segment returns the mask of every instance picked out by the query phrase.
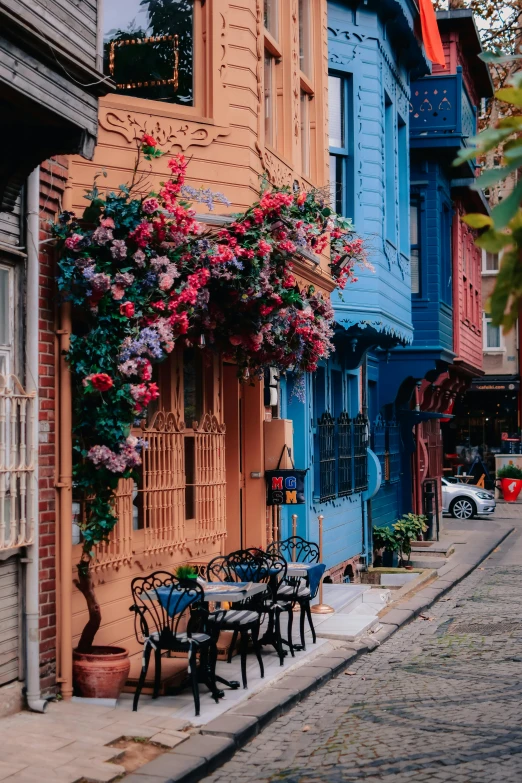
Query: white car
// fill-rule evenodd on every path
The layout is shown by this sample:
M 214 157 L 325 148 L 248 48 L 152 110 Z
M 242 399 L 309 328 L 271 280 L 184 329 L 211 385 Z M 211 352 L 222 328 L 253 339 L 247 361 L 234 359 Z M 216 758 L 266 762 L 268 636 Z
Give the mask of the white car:
M 488 515 L 494 513 L 496 506 L 496 502 L 493 494 L 490 491 L 459 481 L 457 477 L 453 479 L 442 478 L 442 496 L 443 512 L 451 514 L 454 518 L 461 519 L 470 519 L 477 515 Z

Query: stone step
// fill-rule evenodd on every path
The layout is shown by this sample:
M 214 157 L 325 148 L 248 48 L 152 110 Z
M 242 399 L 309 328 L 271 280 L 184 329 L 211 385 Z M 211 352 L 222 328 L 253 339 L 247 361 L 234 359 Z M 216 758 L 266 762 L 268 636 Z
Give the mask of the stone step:
M 316 635 L 321 638 L 349 641 L 353 641 L 380 623 L 378 619 L 375 615 L 364 615 L 353 613 L 347 614 L 343 614 L 339 613 L 325 616 L 316 624 Z M 314 615 L 314 622 L 321 615 Z
M 432 569 L 438 570 L 446 564 L 447 560 L 445 558 L 436 556 L 430 556 L 411 552 L 410 564 L 415 568 Z
M 455 552 L 454 540 L 450 539 L 442 539 L 439 541 L 416 542 L 412 544 L 412 553 L 437 557 L 448 557 Z

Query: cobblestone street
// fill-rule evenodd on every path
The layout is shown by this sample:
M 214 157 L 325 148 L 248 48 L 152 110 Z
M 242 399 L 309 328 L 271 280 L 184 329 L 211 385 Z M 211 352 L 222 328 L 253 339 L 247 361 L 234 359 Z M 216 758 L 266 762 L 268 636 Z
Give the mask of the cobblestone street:
M 372 653 L 361 658 L 350 669 L 321 688 L 267 728 L 223 767 L 206 779 L 206 783 L 281 781 L 288 783 L 334 783 L 338 781 L 397 781 L 470 783 L 522 781 L 522 674 L 522 541 L 520 535 L 520 507 L 504 508 L 496 517 L 512 516 L 517 529 L 477 570 L 430 609 L 428 614 L 410 623 Z

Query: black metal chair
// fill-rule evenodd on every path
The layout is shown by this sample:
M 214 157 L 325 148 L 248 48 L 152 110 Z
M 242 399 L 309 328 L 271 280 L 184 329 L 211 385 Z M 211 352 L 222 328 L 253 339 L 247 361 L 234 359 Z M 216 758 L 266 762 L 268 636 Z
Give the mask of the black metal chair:
M 271 643 L 275 648 L 280 660 L 280 666 L 284 663 L 283 643 L 288 646 L 292 657 L 296 656 L 292 637 L 293 621 L 293 609 L 298 596 L 298 584 L 293 584 L 287 577 L 287 560 L 278 552 L 274 551 L 261 553 L 270 561 L 270 595 L 265 601 L 265 608 L 269 616 L 269 628 L 262 643 Z M 284 612 L 288 615 L 287 628 L 287 639 L 283 638 L 281 632 L 281 616 Z
M 153 699 L 158 698 L 161 681 L 161 668 L 162 652 L 182 652 L 188 654 L 188 670 L 194 698 L 196 716 L 200 715 L 199 681 L 205 682 L 217 703 L 220 695 L 217 689 L 214 678 L 215 663 L 217 654 L 213 637 L 201 631 L 208 616 L 203 600 L 204 596 L 202 586 L 195 580 L 188 580 L 182 584 L 176 577 L 167 572 L 158 571 L 146 577 L 137 577 L 132 580 L 131 589 L 134 603 L 130 608 L 135 614 L 135 632 L 138 642 L 143 644 L 142 667 L 133 702 L 133 711 L 137 710 L 139 698 L 146 678 L 152 650 L 155 656 L 155 673 Z M 185 631 L 180 629 L 181 620 L 187 617 L 187 610 L 189 615 Z M 197 655 L 199 651 L 200 657 L 201 677 L 198 673 Z
M 307 619 L 311 630 L 313 643 L 316 644 L 316 634 L 312 619 L 311 608 L 311 602 L 317 595 L 319 583 L 312 594 L 307 577 L 293 576 L 286 576 L 284 583 L 279 587 L 278 594 L 281 598 L 286 599 L 293 595 L 300 608 L 300 633 L 302 649 L 305 650 L 305 619 Z M 292 536 L 284 540 L 275 541 L 268 545 L 267 550 L 268 555 L 277 554 L 285 558 L 289 562 L 312 563 L 319 563 L 320 553 L 318 545 L 308 541 L 299 536 Z
M 262 679 L 265 675 L 259 639 L 261 624 L 265 611 L 265 596 L 261 594 L 251 598 L 234 602 L 230 610 L 218 610 L 209 615 L 209 620 L 221 630 L 232 631 L 233 637 L 229 649 L 228 660 L 229 664 L 239 635 L 240 643 L 241 672 L 243 687 L 247 688 L 246 664 L 249 635 L 258 661 Z M 266 557 L 257 555 L 248 550 L 239 550 L 228 555 L 215 557 L 207 566 L 207 580 L 233 583 L 244 582 L 259 582 L 269 585 L 270 577 L 270 564 Z

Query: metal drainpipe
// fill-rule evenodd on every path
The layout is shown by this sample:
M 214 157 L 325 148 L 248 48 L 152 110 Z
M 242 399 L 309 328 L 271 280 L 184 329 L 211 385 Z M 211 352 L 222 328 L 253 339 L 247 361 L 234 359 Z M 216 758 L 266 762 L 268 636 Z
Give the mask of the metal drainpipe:
M 26 575 L 26 611 L 25 616 L 26 634 L 26 696 L 28 707 L 35 712 L 44 712 L 48 702 L 41 697 L 40 684 L 39 611 L 39 419 L 39 401 L 38 388 L 39 366 L 39 211 L 40 181 L 39 166 L 28 177 L 27 190 L 27 218 L 26 225 L 27 241 L 26 350 L 26 388 L 28 392 L 35 392 L 35 414 L 32 419 L 31 444 L 34 467 L 34 488 L 31 513 L 34 523 L 33 543 L 28 549 Z
M 72 653 L 72 512 L 72 395 L 70 370 L 65 355 L 69 348 L 71 329 L 71 303 L 63 302 L 60 308 L 59 350 L 59 460 L 57 481 L 60 553 L 59 558 L 60 583 L 59 594 L 59 638 L 60 664 L 58 681 L 61 685 L 61 694 L 64 699 L 70 699 L 73 694 Z M 63 197 L 63 208 L 68 211 L 72 211 L 72 187 L 70 182 L 66 185 Z

